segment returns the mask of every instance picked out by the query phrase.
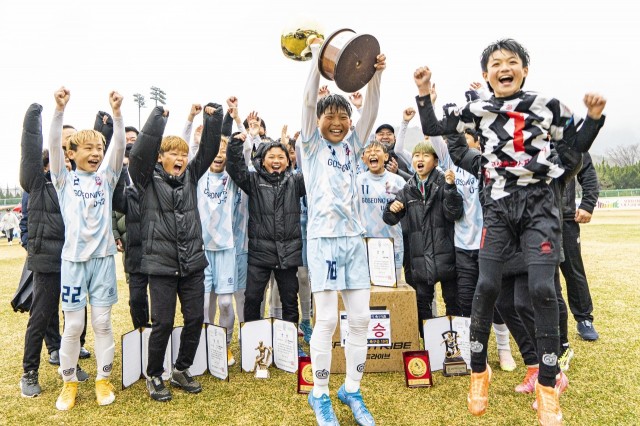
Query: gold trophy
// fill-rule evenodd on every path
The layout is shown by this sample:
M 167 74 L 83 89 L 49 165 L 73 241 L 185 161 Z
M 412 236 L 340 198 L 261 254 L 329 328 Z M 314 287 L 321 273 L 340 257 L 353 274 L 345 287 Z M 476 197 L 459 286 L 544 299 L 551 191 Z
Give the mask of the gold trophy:
M 305 61 L 311 59 L 310 44 L 317 39 L 324 39 L 318 59 L 319 71 L 324 78 L 335 82 L 338 88 L 344 92 L 351 93 L 358 91 L 368 83 L 376 72 L 375 66 L 380 50 L 380 44 L 374 36 L 367 34 L 356 34 L 353 30 L 346 28 L 335 31 L 325 39 L 321 31 L 313 29 L 298 28 L 292 31 L 284 31 L 281 37 L 281 45 L 283 53 L 286 57 L 299 61 Z
M 443 375 L 447 377 L 452 376 L 467 375 L 469 374 L 466 363 L 462 357 L 457 341 L 457 332 L 453 330 L 450 330 L 442 333 L 443 340 L 441 344 L 446 344 L 445 358 L 443 364 Z
M 264 345 L 263 341 L 260 341 L 258 347 L 254 348 L 258 351 L 254 365 L 253 369 L 250 371 L 255 371 L 255 378 L 268 379 L 270 376 L 268 368 L 270 360 L 271 355 L 273 351 L 272 347 Z

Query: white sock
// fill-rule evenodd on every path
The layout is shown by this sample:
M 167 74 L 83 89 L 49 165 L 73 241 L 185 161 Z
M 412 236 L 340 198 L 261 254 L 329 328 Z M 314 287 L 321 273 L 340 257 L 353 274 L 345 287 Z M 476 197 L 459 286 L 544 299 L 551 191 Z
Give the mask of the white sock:
M 310 343 L 310 354 L 314 377 L 314 381 L 313 396 L 317 398 L 329 394 L 329 383 L 331 364 L 332 337 L 338 322 L 338 308 L 337 291 L 323 291 L 314 293 L 314 297 L 317 315 L 314 331 Z
M 344 290 L 341 293 L 346 310 L 348 319 L 348 331 L 345 349 L 346 367 L 345 390 L 350 393 L 356 392 L 359 390 L 364 370 L 367 352 L 367 332 L 371 316 L 369 308 L 370 292 L 369 288 L 360 290 Z
M 234 293 L 234 297 L 236 305 L 236 315 L 238 319 L 239 324 L 240 323 L 244 322 L 244 311 L 245 295 L 245 291 L 246 290 L 242 289 L 235 292 Z
M 80 347 L 80 337 L 84 328 L 85 323 L 84 314 L 84 308 L 77 311 L 64 311 L 64 328 L 61 340 L 61 346 L 59 351 L 60 363 L 60 368 L 62 372 L 62 377 L 65 382 L 77 382 L 76 369 L 78 362 Z
M 499 324 L 493 323 L 493 327 L 495 334 L 497 346 L 497 350 L 506 350 L 510 352 L 511 350 L 509 342 L 509 338 L 510 334 L 506 324 Z
M 91 319 L 95 337 L 95 351 L 97 366 L 96 380 L 107 379 L 111 374 L 113 366 L 114 352 L 115 347 L 111 322 L 111 307 L 98 307 L 92 306 L 91 311 Z
M 235 316 L 233 308 L 233 294 L 220 294 L 222 295 L 217 295 L 218 303 L 220 310 L 219 322 L 219 326 L 226 328 L 227 334 L 227 346 L 231 343 L 232 339 L 235 319 Z

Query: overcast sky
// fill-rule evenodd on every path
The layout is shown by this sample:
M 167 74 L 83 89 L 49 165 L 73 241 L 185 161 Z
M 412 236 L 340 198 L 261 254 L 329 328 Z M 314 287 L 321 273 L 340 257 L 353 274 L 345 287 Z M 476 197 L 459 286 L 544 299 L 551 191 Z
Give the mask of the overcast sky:
M 21 129 L 25 111 L 33 101 L 43 105 L 45 144 L 54 105 L 53 92 L 63 84 L 72 92 L 64 121 L 80 129 L 91 128 L 97 110 L 109 111 L 108 92 L 115 89 L 124 95 L 123 114 L 127 125 L 138 126 L 138 110 L 132 95 L 139 91 L 149 100 L 149 86 L 158 86 L 167 93 L 167 107 L 171 111 L 166 134 L 179 134 L 192 103 L 222 102 L 231 95 L 237 96 L 242 117 L 254 109 L 265 119 L 268 134 L 277 138 L 284 123 L 294 130 L 300 127 L 302 94 L 311 63 L 289 61 L 281 54 L 280 37 L 283 30 L 312 19 L 328 34 L 339 28 L 351 28 L 357 33 L 375 35 L 388 59 L 382 82 L 381 104 L 377 124 L 386 122 L 398 126 L 404 108 L 415 105 L 416 90 L 411 73 L 422 64 L 431 67 L 441 102 L 463 102 L 463 94 L 471 81 L 481 81 L 480 55 L 485 46 L 498 38 L 513 37 L 528 49 L 532 60 L 525 88 L 553 95 L 582 115 L 587 114 L 581 99 L 587 91 L 599 92 L 607 98 L 607 121 L 591 152 L 602 153 L 610 146 L 640 142 L 635 97 L 638 93 L 640 29 L 633 2 L 612 0 L 604 2 L 580 1 L 411 1 L 399 0 L 382 2 L 333 0 L 299 1 L 224 1 L 188 0 L 167 2 L 153 1 L 27 1 L 3 0 L 0 6 L 0 47 L 1 75 L 0 116 L 3 132 L 3 152 L 0 156 L 0 186 L 18 183 Z M 152 110 L 142 109 L 142 122 Z M 328 82 L 333 92 L 339 92 L 332 82 Z

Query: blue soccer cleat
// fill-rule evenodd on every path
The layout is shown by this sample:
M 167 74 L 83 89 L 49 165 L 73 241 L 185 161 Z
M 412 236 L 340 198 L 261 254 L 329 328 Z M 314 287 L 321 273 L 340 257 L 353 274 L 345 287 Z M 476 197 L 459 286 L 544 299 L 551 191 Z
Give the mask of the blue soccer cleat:
M 313 392 L 310 392 L 308 398 L 308 402 L 315 414 L 317 422 L 319 426 L 340 426 L 332 406 L 331 401 L 328 395 L 324 394 L 320 398 L 316 398 L 313 396 Z
M 347 393 L 343 384 L 338 391 L 338 397 L 341 402 L 349 406 L 358 425 L 363 426 L 374 426 L 375 422 L 371 414 L 364 403 L 362 397 L 360 390 L 353 393 Z

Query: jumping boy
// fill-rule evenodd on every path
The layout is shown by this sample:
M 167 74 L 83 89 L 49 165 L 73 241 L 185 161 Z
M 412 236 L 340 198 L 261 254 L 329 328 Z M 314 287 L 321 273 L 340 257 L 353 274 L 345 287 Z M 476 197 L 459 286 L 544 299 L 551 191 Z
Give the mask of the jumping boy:
M 480 132 L 483 146 L 483 165 L 485 172 L 483 227 L 479 257 L 479 279 L 472 305 L 470 338 L 472 374 L 467 408 L 474 416 L 486 413 L 491 372 L 486 362 L 488 341 L 494 304 L 500 290 L 504 259 L 512 256 L 518 243 L 521 242 L 528 267 L 530 292 L 535 314 L 537 349 L 541 363 L 536 392 L 539 421 L 544 424 L 558 424 L 562 419 L 558 390 L 555 386 L 559 344 L 559 317 L 553 280 L 560 249 L 560 226 L 552 192 L 548 185 L 549 181 L 563 173 L 563 169 L 549 161 L 550 147 L 547 134 L 558 143 L 568 143 L 579 151 L 585 151 L 594 140 L 576 135 L 578 124 L 570 110 L 556 99 L 521 90 L 528 73 L 529 53 L 515 40 L 507 39 L 490 44 L 480 57 L 483 76 L 493 94 L 489 100 L 474 100 L 458 111 L 450 110 L 440 122 L 435 118 L 429 97 L 431 72 L 426 66 L 413 73 L 419 92 L 417 99 L 424 133 L 431 135 L 449 134 L 471 128 Z M 589 94 L 584 97 L 589 116 L 583 127 L 599 126 L 606 101 L 597 95 Z
M 301 134 L 302 150 L 302 164 L 308 200 L 307 250 L 309 271 L 316 315 L 316 321 L 310 345 L 315 387 L 307 399 L 320 425 L 338 425 L 329 396 L 332 338 L 338 319 L 338 291 L 340 291 L 347 312 L 349 328 L 345 346 L 346 369 L 345 384 L 338 390 L 338 399 L 350 407 L 357 422 L 362 425 L 374 425 L 374 420 L 363 401 L 360 388 L 367 352 L 366 339 L 370 317 L 369 304 L 370 283 L 363 237 L 364 229 L 361 223 L 357 197 L 356 166 L 359 154 L 376 120 L 379 103 L 381 71 L 385 68 L 385 55 L 378 55 L 375 67 L 377 71 L 368 85 L 366 99 L 360 119 L 351 133 L 351 105 L 342 95 L 330 95 L 317 102 L 320 76 L 317 65 L 311 67 L 304 94 Z M 318 54 L 319 46 L 316 41 L 311 47 L 315 59 Z
M 122 96 L 114 91 L 108 94 L 113 113 L 114 127 L 113 140 L 105 155 L 105 140 L 102 134 L 94 130 L 85 130 L 75 133 L 69 140 L 67 155 L 76 165 L 76 170 L 67 171 L 62 145 L 62 122 L 65 109 L 70 97 L 70 91 L 62 86 L 54 95 L 56 106 L 50 133 L 50 159 L 52 180 L 57 192 L 65 228 L 65 242 L 62 250 L 61 283 L 62 309 L 65 315 L 65 323 L 60 352 L 60 362 L 64 383 L 62 391 L 55 405 L 60 410 L 70 410 L 75 404 L 78 383 L 76 367 L 80 351 L 80 338 L 85 322 L 85 309 L 88 298 L 92 306 L 91 319 L 95 337 L 95 349 L 97 365 L 96 386 L 96 397 L 99 405 L 110 405 L 115 399 L 114 389 L 109 380 L 113 364 L 114 352 L 114 342 L 111 321 L 111 306 L 117 302 L 117 290 L 114 255 L 118 252 L 111 232 L 111 203 L 113 192 L 122 169 L 125 147 L 124 125 L 121 113 Z
M 178 136 L 167 136 L 162 139 L 168 113 L 161 107 L 155 108 L 144 127 L 130 153 L 130 175 L 139 193 L 143 241 L 142 272 L 149 274 L 149 283 L 152 312 L 152 329 L 149 341 L 147 376 L 147 388 L 151 398 L 157 401 L 170 401 L 171 393 L 165 386 L 161 377 L 167 344 L 173 328 L 177 297 L 180 297 L 184 326 L 181 335 L 180 349 L 170 379 L 171 384 L 190 393 L 199 393 L 202 387 L 189 373 L 198 346 L 203 322 L 204 288 L 204 270 L 207 265 L 197 203 L 197 182 L 207 171 L 218 151 L 221 137 L 222 109 L 218 104 L 209 104 L 204 109 L 204 126 L 201 145 L 195 157 L 188 162 L 188 143 Z

